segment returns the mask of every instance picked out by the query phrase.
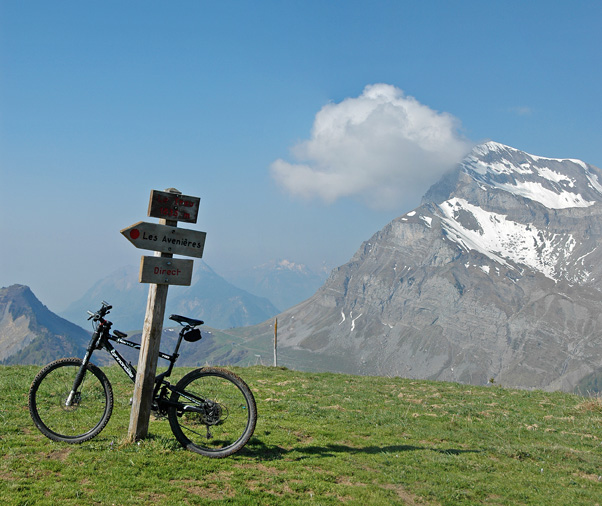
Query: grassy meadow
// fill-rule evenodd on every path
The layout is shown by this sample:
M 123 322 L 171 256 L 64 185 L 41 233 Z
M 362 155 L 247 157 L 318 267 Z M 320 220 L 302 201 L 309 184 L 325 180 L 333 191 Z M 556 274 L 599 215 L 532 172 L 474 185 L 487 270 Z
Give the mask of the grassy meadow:
M 225 459 L 209 459 L 182 449 L 170 432 L 167 420 L 151 420 L 149 437 L 137 444 L 125 444 L 130 414 L 129 398 L 134 387 L 117 367 L 104 368 L 113 385 L 115 400 L 114 414 L 104 431 L 92 441 L 75 446 L 51 441 L 38 432 L 28 414 L 27 399 L 29 386 L 40 366 L 0 366 L 0 452 L 0 502 L 4 505 L 201 505 L 224 504 L 249 505 L 305 504 L 310 505 L 547 505 L 602 505 L 602 400 L 569 394 L 513 390 L 494 385 L 486 387 L 382 377 L 364 377 L 324 373 L 305 373 L 270 367 L 233 368 L 252 388 L 257 401 L 259 416 L 255 435 L 240 453 Z M 176 369 L 173 379 L 177 379 L 190 369 Z

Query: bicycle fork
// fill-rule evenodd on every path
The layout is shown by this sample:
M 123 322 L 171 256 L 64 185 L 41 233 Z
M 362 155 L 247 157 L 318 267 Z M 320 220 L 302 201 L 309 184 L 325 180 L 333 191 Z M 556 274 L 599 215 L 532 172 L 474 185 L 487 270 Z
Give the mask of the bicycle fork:
M 65 407 L 71 407 L 79 403 L 79 397 L 78 390 L 83 382 L 90 359 L 91 354 L 91 350 L 88 350 L 82 361 L 82 364 L 76 376 L 71 390 L 64 403 Z

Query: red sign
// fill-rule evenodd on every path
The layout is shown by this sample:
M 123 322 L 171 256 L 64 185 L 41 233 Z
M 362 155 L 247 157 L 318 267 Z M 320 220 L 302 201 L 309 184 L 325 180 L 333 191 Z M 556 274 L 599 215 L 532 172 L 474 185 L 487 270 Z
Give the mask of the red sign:
M 193 260 L 167 258 L 165 257 L 143 256 L 141 260 L 139 281 L 142 283 L 148 283 L 174 285 L 190 286 L 191 282 L 193 265 Z
M 163 219 L 193 223 L 197 222 L 200 201 L 199 197 L 188 196 L 164 191 L 152 190 L 151 192 L 148 213 L 149 217 L 163 218 Z

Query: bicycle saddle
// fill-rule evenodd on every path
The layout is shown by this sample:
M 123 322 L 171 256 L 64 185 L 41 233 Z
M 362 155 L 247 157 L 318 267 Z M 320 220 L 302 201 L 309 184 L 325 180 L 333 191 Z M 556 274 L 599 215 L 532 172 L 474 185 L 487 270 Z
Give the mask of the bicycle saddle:
M 204 321 L 190 318 L 178 315 L 173 314 L 168 318 L 180 324 L 185 323 L 191 326 L 203 325 Z

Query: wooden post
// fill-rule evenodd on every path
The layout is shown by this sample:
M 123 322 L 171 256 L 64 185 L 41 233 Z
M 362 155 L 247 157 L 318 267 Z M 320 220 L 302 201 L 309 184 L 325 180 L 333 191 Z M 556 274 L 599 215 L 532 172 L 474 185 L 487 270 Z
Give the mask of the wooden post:
M 154 250 L 154 242 L 161 236 L 161 243 L 158 247 L 154 257 L 143 256 L 141 260 L 140 282 L 150 283 L 133 397 L 128 436 L 130 442 L 145 438 L 148 432 L 158 358 L 169 284 L 190 286 L 192 271 L 192 260 L 172 259 L 174 253 L 201 258 L 205 240 L 205 233 L 192 230 L 176 229 L 178 221 L 196 223 L 199 209 L 200 198 L 192 196 L 185 196 L 175 188 L 169 188 L 164 191 L 152 190 L 149 203 L 148 216 L 160 218 L 159 225 L 149 223 L 139 222 L 120 231 L 137 248 Z M 150 241 L 147 235 L 155 237 Z
M 277 324 L 278 326 L 277 318 L 275 319 L 274 330 L 274 367 L 277 367 Z
M 128 435 L 128 441 L 133 442 L 147 437 L 151 410 L 156 371 L 168 290 L 168 284 L 150 284 L 149 291 L 136 377 Z M 170 226 L 177 226 L 177 221 L 161 219 L 158 223 Z M 167 253 L 157 253 L 154 255 L 170 258 L 174 255 Z

